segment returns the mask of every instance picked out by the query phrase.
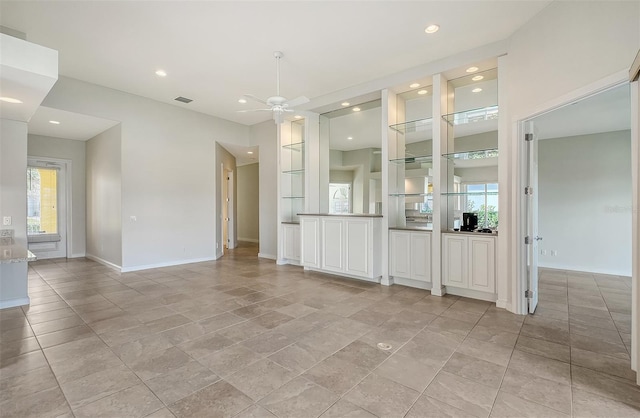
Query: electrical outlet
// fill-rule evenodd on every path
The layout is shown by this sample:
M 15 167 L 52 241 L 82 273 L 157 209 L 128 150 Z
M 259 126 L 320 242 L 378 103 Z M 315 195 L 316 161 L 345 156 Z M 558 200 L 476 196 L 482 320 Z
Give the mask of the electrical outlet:
M 12 220 L 11 216 L 4 216 L 3 219 L 3 226 L 10 226 L 12 224 Z
M 540 253 L 541 255 L 546 256 L 547 254 L 547 250 L 541 250 Z
M 557 256 L 558 254 L 557 250 L 552 250 L 551 252 L 551 256 Z

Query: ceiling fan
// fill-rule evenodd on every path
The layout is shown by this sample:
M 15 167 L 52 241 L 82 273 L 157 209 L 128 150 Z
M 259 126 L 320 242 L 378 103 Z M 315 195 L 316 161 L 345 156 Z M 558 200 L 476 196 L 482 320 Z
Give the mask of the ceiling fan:
M 268 106 L 268 108 L 244 110 L 237 111 L 239 112 L 246 112 L 269 111 L 273 112 L 273 118 L 276 124 L 279 124 L 283 122 L 283 116 L 285 112 L 294 112 L 294 107 L 309 102 L 308 98 L 304 96 L 301 96 L 292 100 L 288 100 L 284 97 L 280 96 L 280 60 L 283 56 L 282 51 L 275 51 L 274 56 L 276 60 L 277 77 L 276 84 L 276 95 L 268 98 L 264 100 L 250 94 L 244 94 L 245 97 L 264 104 Z

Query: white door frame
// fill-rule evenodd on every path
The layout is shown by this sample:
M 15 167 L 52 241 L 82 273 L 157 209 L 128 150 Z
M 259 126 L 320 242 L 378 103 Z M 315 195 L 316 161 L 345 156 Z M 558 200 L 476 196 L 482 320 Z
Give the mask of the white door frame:
M 226 188 L 227 202 L 224 203 L 227 205 L 227 216 L 228 220 L 227 229 L 228 240 L 227 244 L 229 249 L 234 249 L 236 246 L 235 234 L 235 230 L 234 226 L 235 220 L 234 216 L 235 210 L 235 195 L 234 191 L 235 189 L 234 185 L 235 179 L 233 170 L 227 170 L 226 173 Z
M 526 223 L 526 198 L 524 192 L 526 180 L 525 170 L 526 148 L 523 140 L 525 131 L 525 122 L 569 104 L 592 96 L 616 86 L 629 82 L 629 76 L 628 71 L 620 71 L 586 86 L 563 95 L 532 109 L 525 114 L 514 116 L 512 126 L 512 140 L 516 142 L 518 160 L 514 172 L 516 179 L 511 190 L 513 203 L 516 209 L 516 217 L 513 227 L 515 231 L 513 244 L 516 255 L 516 262 L 512 267 L 512 305 L 514 313 L 521 314 L 526 314 L 528 310 L 527 301 L 525 294 L 527 287 L 527 254 L 524 240 L 527 232 Z M 632 103 L 632 113 L 634 112 Z
M 65 246 L 66 252 L 65 258 L 71 258 L 72 254 L 72 234 L 73 230 L 72 221 L 72 201 L 72 160 L 47 157 L 28 156 L 27 166 L 37 166 L 36 162 L 47 163 L 51 163 L 59 165 L 64 168 L 64 198 L 62 202 L 64 211 L 65 213 L 63 231 L 64 229 L 66 244 Z
M 640 385 L 640 342 L 640 323 L 639 316 L 640 290 L 640 78 L 640 49 L 629 71 L 629 79 L 631 83 L 631 134 L 632 166 L 632 268 L 632 299 L 631 348 L 631 368 L 636 371 L 636 384 Z

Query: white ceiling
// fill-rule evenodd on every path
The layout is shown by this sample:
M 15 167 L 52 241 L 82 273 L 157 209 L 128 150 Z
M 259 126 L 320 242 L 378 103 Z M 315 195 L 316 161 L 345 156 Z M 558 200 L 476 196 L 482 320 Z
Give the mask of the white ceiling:
M 264 98 L 275 94 L 275 61 L 272 54 L 275 50 L 283 51 L 281 93 L 288 98 L 304 95 L 312 99 L 305 109 L 313 109 L 315 98 L 507 38 L 548 4 L 547 0 L 519 1 L 352 1 L 254 1 L 4 1 L 0 2 L 0 24 L 28 34 L 26 40 L 58 50 L 60 74 L 249 125 L 269 119 L 269 113 L 236 113 L 241 109 L 252 108 L 253 104 L 240 105 L 237 101 L 246 92 Z M 442 28 L 435 35 L 425 35 L 424 27 L 437 22 Z M 189 105 L 173 101 L 178 95 L 194 99 Z M 161 68 L 169 74 L 166 78 L 158 78 L 153 72 Z
M 628 83 L 620 86 L 597 94 L 573 103 L 535 118 L 534 122 L 539 139 L 561 138 L 566 137 L 631 129 L 630 90 Z
M 84 141 L 92 138 L 110 128 L 118 124 L 120 122 L 75 113 L 52 108 L 40 106 L 28 124 L 28 132 L 29 134 Z M 49 121 L 57 121 L 61 124 L 53 124 Z

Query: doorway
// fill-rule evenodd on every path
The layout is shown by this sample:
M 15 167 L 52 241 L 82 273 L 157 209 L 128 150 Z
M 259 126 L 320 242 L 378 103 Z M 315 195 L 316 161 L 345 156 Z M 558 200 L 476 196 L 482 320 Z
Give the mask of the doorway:
M 40 259 L 65 258 L 69 255 L 70 241 L 67 227 L 69 223 L 68 214 L 70 210 L 71 192 L 68 181 L 71 177 L 71 161 L 47 158 L 28 158 L 27 176 L 27 228 L 28 248 Z
M 222 207 L 223 215 L 223 251 L 232 249 L 236 247 L 235 239 L 233 213 L 234 215 L 234 203 L 235 199 L 234 192 L 234 174 L 233 170 L 228 170 L 223 167 L 223 184 L 222 188 L 223 194 L 223 203 Z

